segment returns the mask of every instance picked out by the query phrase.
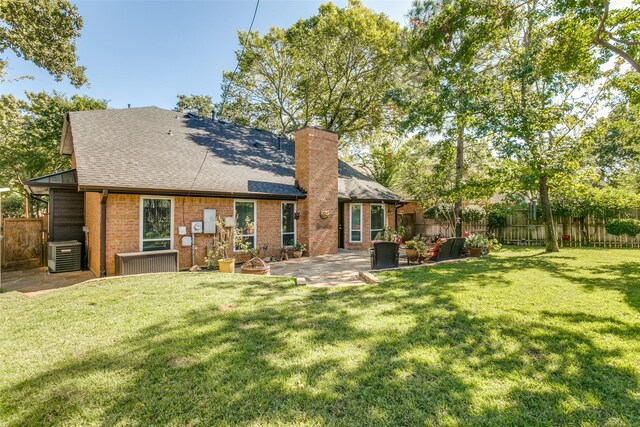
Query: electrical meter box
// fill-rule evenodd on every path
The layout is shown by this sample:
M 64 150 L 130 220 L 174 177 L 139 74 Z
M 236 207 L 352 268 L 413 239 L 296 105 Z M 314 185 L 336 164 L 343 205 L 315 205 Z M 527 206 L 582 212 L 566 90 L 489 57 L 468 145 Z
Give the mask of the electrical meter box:
M 204 223 L 203 228 L 203 232 L 206 234 L 215 234 L 216 230 L 216 209 L 204 209 L 203 222 Z
M 192 234 L 198 234 L 203 232 L 203 222 L 201 221 L 193 221 L 191 224 L 191 230 Z

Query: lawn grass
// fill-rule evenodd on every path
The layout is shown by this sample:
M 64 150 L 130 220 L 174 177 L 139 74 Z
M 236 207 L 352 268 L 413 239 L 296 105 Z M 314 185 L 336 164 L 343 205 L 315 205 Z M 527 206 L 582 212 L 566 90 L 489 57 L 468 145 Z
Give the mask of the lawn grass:
M 198 273 L 171 274 L 112 279 L 81 285 L 30 299 L 14 293 L 0 294 L 0 425 L 365 425 L 640 425 L 640 250 L 566 249 L 555 255 L 540 254 L 540 250 L 511 248 L 482 259 L 382 274 L 383 284 L 339 289 L 298 288 L 290 280 Z

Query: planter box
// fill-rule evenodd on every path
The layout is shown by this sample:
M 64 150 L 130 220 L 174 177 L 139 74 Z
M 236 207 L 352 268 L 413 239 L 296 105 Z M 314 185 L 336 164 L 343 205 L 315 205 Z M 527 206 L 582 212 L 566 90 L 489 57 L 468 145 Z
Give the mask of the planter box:
M 482 254 L 482 248 L 478 247 L 472 247 L 468 248 L 469 257 L 480 257 Z

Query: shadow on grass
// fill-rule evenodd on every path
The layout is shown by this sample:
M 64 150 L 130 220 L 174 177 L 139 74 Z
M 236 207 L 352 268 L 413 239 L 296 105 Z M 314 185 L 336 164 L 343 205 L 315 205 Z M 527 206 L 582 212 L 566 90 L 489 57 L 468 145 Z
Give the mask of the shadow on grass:
M 430 280 L 416 270 L 401 272 L 380 286 L 333 290 L 318 290 L 279 286 L 268 287 L 260 282 L 247 284 L 231 304 L 220 306 L 219 301 L 185 313 L 181 318 L 156 323 L 107 348 L 69 360 L 50 371 L 4 390 L 4 402 L 20 402 L 19 407 L 6 408 L 15 425 L 82 420 L 88 408 L 96 408 L 99 424 L 280 424 L 379 425 L 458 424 L 465 425 L 640 424 L 638 372 L 610 363 L 620 354 L 615 350 L 601 348 L 585 333 L 542 320 L 522 323 L 506 317 L 483 318 L 456 305 L 454 295 L 459 286 L 449 279 L 464 270 L 466 275 L 489 276 L 504 268 L 518 268 L 535 261 L 537 268 L 549 268 L 549 260 L 514 257 L 440 266 Z M 572 320 L 593 322 L 625 337 L 624 323 L 612 318 L 593 317 Z M 95 376 L 127 378 L 123 387 L 77 385 Z M 202 280 L 200 287 L 216 286 L 223 293 L 227 287 Z M 545 312 L 543 318 L 552 318 L 572 315 Z M 561 264 L 556 274 L 564 274 Z

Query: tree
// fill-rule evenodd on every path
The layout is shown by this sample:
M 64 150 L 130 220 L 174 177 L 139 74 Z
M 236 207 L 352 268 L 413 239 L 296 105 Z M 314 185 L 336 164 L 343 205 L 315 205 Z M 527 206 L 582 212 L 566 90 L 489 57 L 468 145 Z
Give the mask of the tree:
M 640 4 L 639 0 L 634 0 L 631 6 L 617 9 L 611 9 L 610 0 L 559 0 L 556 4 L 558 15 L 573 15 L 591 27 L 592 31 L 585 34 L 587 40 L 591 39 L 594 44 L 616 55 L 628 63 L 636 72 L 640 73 Z
M 406 152 L 398 172 L 398 180 L 400 188 L 406 193 L 411 195 L 427 211 L 432 210 L 443 223 L 456 228 L 458 215 L 455 210 L 455 203 L 461 198 L 468 200 L 476 200 L 488 198 L 494 194 L 496 187 L 496 182 L 489 173 L 493 160 L 486 144 L 470 145 L 465 152 L 465 180 L 460 184 L 455 182 L 457 149 L 455 144 L 444 138 L 432 141 L 417 136 L 407 142 L 405 148 Z
M 60 82 L 65 75 L 76 88 L 86 84 L 85 67 L 77 65 L 78 59 L 76 52 L 75 40 L 79 37 L 82 26 L 82 19 L 76 7 L 66 0 L 1 0 L 0 5 L 0 53 L 10 50 L 17 56 L 25 59 L 46 70 Z M 6 74 L 7 61 L 3 59 L 0 63 L 0 82 Z
M 214 110 L 214 105 L 211 96 L 205 95 L 195 95 L 177 95 L 178 100 L 174 110 L 179 112 L 192 113 L 202 117 L 211 117 Z
M 537 193 L 543 212 L 545 227 L 546 251 L 551 252 L 559 251 L 551 203 L 553 188 L 570 185 L 581 169 L 588 148 L 581 145 L 585 141 L 578 136 L 593 113 L 603 91 L 590 86 L 601 76 L 600 69 L 606 58 L 593 52 L 588 34 L 590 29 L 572 14 L 556 16 L 551 3 L 543 0 L 532 0 L 515 10 L 516 15 L 503 44 L 503 57 L 497 65 L 497 74 L 500 82 L 498 94 L 499 101 L 493 110 L 494 148 L 504 161 L 504 167 L 516 188 Z
M 579 182 L 567 187 L 557 189 L 552 200 L 552 208 L 554 215 L 563 217 L 568 221 L 563 226 L 568 224 L 569 218 L 575 218 L 579 223 L 579 228 L 585 242 L 589 243 L 591 236 L 587 225 L 587 217 L 592 216 L 607 221 L 617 217 L 629 209 L 637 206 L 639 199 L 636 194 L 610 187 L 599 187 L 590 182 Z
M 273 28 L 263 36 L 255 32 L 238 34 L 243 47 L 238 53 L 238 72 L 224 72 L 222 104 L 218 108 L 220 116 L 235 122 L 265 129 L 280 135 L 290 135 L 293 130 L 306 126 L 313 125 L 337 132 L 343 142 L 352 139 L 358 132 L 379 127 L 383 120 L 384 109 L 383 98 L 394 82 L 394 69 L 399 58 L 398 42 L 399 26 L 382 14 L 377 14 L 363 6 L 359 0 L 350 0 L 348 6 L 342 9 L 330 3 L 321 5 L 317 15 L 305 20 L 301 20 L 288 29 Z
M 22 191 L 21 181 L 37 176 L 44 175 L 70 168 L 70 157 L 60 155 L 59 148 L 64 117 L 67 112 L 105 109 L 108 101 L 92 99 L 86 96 L 74 95 L 70 99 L 55 91 L 50 94 L 43 92 L 36 93 L 26 92 L 26 101 L 18 100 L 11 95 L 0 96 L 0 133 L 3 137 L 0 141 L 0 182 L 9 185 L 18 191 Z
M 455 217 L 455 233 L 457 237 L 462 237 L 462 195 L 465 176 L 465 143 L 471 139 L 472 132 L 483 123 L 483 111 L 492 92 L 488 71 L 493 65 L 491 55 L 500 28 L 496 23 L 496 17 L 485 12 L 487 6 L 484 2 L 461 0 L 422 0 L 415 2 L 410 14 L 411 26 L 405 37 L 409 58 L 406 64 L 405 85 L 395 92 L 395 100 L 408 112 L 403 127 L 409 131 L 438 134 L 444 137 L 439 143 L 447 142 L 455 146 L 455 162 L 450 165 L 456 172 L 451 174 L 454 184 L 452 191 L 459 194 L 453 198 Z M 477 139 L 476 144 L 485 141 Z
M 598 184 L 622 188 L 636 193 L 640 191 L 640 105 L 636 105 L 626 102 L 622 102 L 613 105 L 609 114 L 598 119 L 594 125 L 585 131 L 582 137 L 588 139 L 588 144 L 592 147 L 592 163 L 598 173 Z
M 394 188 L 397 184 L 397 175 L 402 163 L 405 159 L 404 152 L 404 140 L 396 132 L 391 129 L 374 129 L 368 132 L 361 132 L 352 142 L 351 150 L 357 164 L 365 170 L 370 177 L 380 184 L 388 188 Z

